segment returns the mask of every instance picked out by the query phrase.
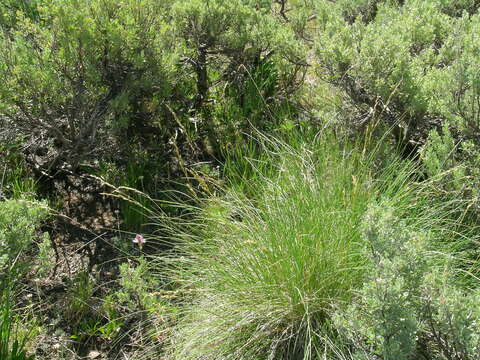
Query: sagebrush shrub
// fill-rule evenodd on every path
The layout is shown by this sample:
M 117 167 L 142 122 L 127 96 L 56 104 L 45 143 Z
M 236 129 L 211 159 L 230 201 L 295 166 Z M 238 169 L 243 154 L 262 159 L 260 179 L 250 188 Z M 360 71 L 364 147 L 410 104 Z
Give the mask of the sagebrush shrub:
M 386 360 L 421 358 L 450 360 L 475 359 L 479 354 L 479 299 L 477 290 L 465 290 L 456 284 L 454 269 L 450 263 L 450 255 L 439 253 L 435 244 L 435 237 L 441 234 L 432 222 L 430 227 L 417 227 L 410 222 L 401 219 L 397 211 L 386 204 L 374 206 L 368 212 L 364 222 L 365 252 L 369 255 L 372 265 L 365 283 L 352 304 L 347 311 L 339 311 L 335 318 L 336 327 L 345 338 L 345 342 L 353 345 L 352 359 L 375 359 L 379 357 Z
M 0 269 L 4 272 L 15 263 L 16 263 L 21 252 L 28 249 L 34 241 L 37 230 L 41 221 L 47 217 L 48 211 L 45 204 L 19 200 L 8 200 L 0 202 Z M 20 261 L 17 265 L 21 265 Z
M 107 154 L 114 158 L 119 156 L 116 144 L 121 143 L 125 147 L 140 144 L 168 158 L 168 153 L 174 151 L 176 141 L 188 143 L 188 152 L 203 151 L 200 140 L 207 135 L 213 145 L 222 137 L 215 135 L 229 126 L 213 120 L 214 107 L 228 97 L 243 113 L 241 128 L 247 126 L 249 119 L 268 112 L 265 105 L 277 101 L 286 102 L 301 82 L 305 66 L 303 45 L 296 39 L 294 30 L 274 12 L 272 1 L 257 2 L 246 0 L 204 2 L 196 0 L 181 1 L 125 0 L 120 1 L 82 0 L 62 2 L 45 0 L 29 3 L 37 15 L 33 18 L 24 12 L 14 12 L 15 27 L 0 33 L 0 45 L 3 50 L 0 56 L 0 118 L 5 119 L 10 129 L 42 141 L 36 143 L 36 153 L 46 153 L 38 163 L 45 169 L 52 169 L 64 163 L 75 168 L 83 162 L 88 162 Z M 122 156 L 128 157 L 130 151 L 126 148 Z M 271 117 L 262 118 L 273 122 Z
M 477 35 L 480 30 L 480 16 L 477 3 L 469 0 L 463 1 L 435 0 L 377 1 L 320 1 L 316 3 L 317 18 L 319 27 L 315 45 L 318 64 L 318 75 L 333 87 L 342 101 L 337 103 L 330 112 L 344 127 L 351 129 L 354 134 L 365 133 L 382 137 L 387 129 L 405 157 L 419 157 L 425 167 L 424 174 L 430 178 L 445 170 L 452 174 L 442 177 L 438 193 L 450 198 L 459 197 L 470 202 L 466 213 L 473 218 L 478 217 L 478 169 L 480 149 L 479 136 L 480 132 L 479 39 Z
M 163 5 L 153 1 L 123 1 L 119 3 L 112 1 L 85 1 L 57 2 L 45 1 L 38 4 L 39 20 L 32 21 L 21 13 L 17 14 L 17 31 L 0 34 L 0 42 L 3 50 L 0 59 L 0 77 L 2 81 L 0 88 L 0 114 L 8 119 L 10 126 L 26 134 L 45 137 L 48 142 L 42 146 L 49 150 L 48 167 L 64 162 L 76 166 L 82 161 L 100 153 L 109 143 L 110 133 L 129 127 L 137 116 L 144 123 L 149 121 L 148 116 L 152 112 L 143 108 L 155 108 L 155 102 L 170 94 L 172 86 L 171 70 L 174 53 L 165 55 L 163 49 L 168 46 L 162 41 L 168 28 L 160 15 Z
M 349 100 L 340 106 L 350 106 L 351 113 L 349 126 L 361 128 L 366 124 L 379 122 L 388 128 L 392 127 L 396 139 L 402 146 L 418 148 L 432 127 L 441 127 L 446 120 L 463 136 L 471 137 L 472 131 L 477 132 L 478 114 L 478 65 L 478 39 L 475 35 L 478 31 L 479 16 L 473 10 L 477 5 L 469 1 L 462 2 L 443 0 L 409 0 L 405 1 L 339 1 L 335 2 L 321 1 L 317 3 L 319 31 L 315 47 L 320 66 L 320 74 L 326 81 L 342 89 Z

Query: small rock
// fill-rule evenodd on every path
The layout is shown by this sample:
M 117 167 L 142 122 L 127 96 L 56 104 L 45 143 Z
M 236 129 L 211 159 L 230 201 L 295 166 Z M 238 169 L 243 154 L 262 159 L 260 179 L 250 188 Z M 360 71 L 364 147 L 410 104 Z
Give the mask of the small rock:
M 100 352 L 96 351 L 90 351 L 88 355 L 89 360 L 90 359 L 94 359 L 99 357 L 100 356 Z

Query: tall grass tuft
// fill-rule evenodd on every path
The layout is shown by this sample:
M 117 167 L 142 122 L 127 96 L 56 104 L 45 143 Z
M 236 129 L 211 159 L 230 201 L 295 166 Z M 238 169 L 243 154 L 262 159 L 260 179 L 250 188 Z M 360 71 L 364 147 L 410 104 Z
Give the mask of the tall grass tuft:
M 401 206 L 413 196 L 409 182 L 414 171 L 413 165 L 393 161 L 383 170 L 375 171 L 375 156 L 364 156 L 354 148 L 345 150 L 332 136 L 319 136 L 308 145 L 297 141 L 293 147 L 265 139 L 261 140 L 270 151 L 263 158 L 276 168 L 275 175 L 263 176 L 261 171 L 249 188 L 257 187 L 256 196 L 251 200 L 239 193 L 229 193 L 224 198 L 208 199 L 198 221 L 200 229 L 196 237 L 186 237 L 178 250 L 185 255 L 177 259 L 173 269 L 173 276 L 176 282 L 182 285 L 185 303 L 169 349 L 171 359 L 315 359 L 340 350 L 334 345 L 336 333 L 331 324 L 330 317 L 333 311 L 347 306 L 364 279 L 369 263 L 362 249 L 364 245 L 360 228 L 364 214 L 369 204 L 385 196 L 390 197 Z
M 27 355 L 26 348 L 27 341 L 29 340 L 29 335 L 25 336 L 19 335 L 17 330 L 16 321 L 12 309 L 13 302 L 12 297 L 12 284 L 2 279 L 0 283 L 3 287 L 0 291 L 0 359 L 5 360 L 33 360 L 35 357 Z

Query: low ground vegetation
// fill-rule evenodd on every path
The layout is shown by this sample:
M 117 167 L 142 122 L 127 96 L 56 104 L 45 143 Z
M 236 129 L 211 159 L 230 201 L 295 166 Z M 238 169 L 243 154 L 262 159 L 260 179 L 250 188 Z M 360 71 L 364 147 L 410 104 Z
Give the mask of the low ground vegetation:
M 292 0 L 163 0 L 2 0 L 0 8 L 0 360 L 70 359 L 339 360 L 472 360 L 480 358 L 479 141 L 479 6 L 474 0 L 360 0 L 356 1 Z

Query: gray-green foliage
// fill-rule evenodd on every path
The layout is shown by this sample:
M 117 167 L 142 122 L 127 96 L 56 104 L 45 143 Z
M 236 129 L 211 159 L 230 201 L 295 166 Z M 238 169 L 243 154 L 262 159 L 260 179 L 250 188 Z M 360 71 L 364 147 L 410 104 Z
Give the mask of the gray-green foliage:
M 230 70 L 234 72 L 231 76 L 235 76 L 235 73 L 244 71 L 235 67 L 242 66 L 251 67 L 254 60 L 259 61 L 263 55 L 269 52 L 276 53 L 272 55 L 281 59 L 286 56 L 302 56 L 301 45 L 295 41 L 293 31 L 287 26 L 279 28 L 282 23 L 272 12 L 273 1 L 267 0 L 260 1 L 240 0 L 235 0 L 228 2 L 214 0 L 207 2 L 196 0 L 176 1 L 173 6 L 172 15 L 176 20 L 174 28 L 178 35 L 184 42 L 185 54 L 191 54 L 192 58 L 196 59 L 200 52 L 204 51 L 208 59 L 214 59 L 215 64 L 230 63 Z M 222 55 L 226 59 L 223 59 L 214 55 Z
M 472 219 L 478 218 L 480 211 L 479 203 L 480 195 L 479 188 L 480 170 L 478 164 L 480 164 L 480 148 L 476 139 L 470 138 L 459 139 L 453 134 L 455 127 L 448 122 L 443 125 L 442 129 L 430 131 L 428 138 L 420 153 L 426 174 L 433 179 L 436 179 L 435 183 L 439 193 L 445 198 L 455 198 L 466 202 L 465 211 L 465 215 L 473 215 Z
M 437 1 L 423 1 L 409 0 L 401 6 L 395 1 L 374 1 L 354 2 L 342 1 L 333 3 L 322 1 L 318 6 L 320 29 L 317 45 L 320 60 L 330 73 L 331 81 L 338 83 L 360 101 L 371 101 L 371 106 L 376 101 L 382 101 L 381 105 L 399 107 L 398 111 L 406 111 L 409 116 L 420 114 L 425 111 L 428 100 L 422 89 L 431 71 L 436 71 L 441 59 L 439 52 L 441 46 L 453 33 L 455 20 L 442 13 Z M 366 22 L 366 8 L 371 14 Z
M 365 345 L 368 349 L 368 353 L 376 354 L 387 360 L 397 359 L 402 360 L 410 359 L 416 348 L 416 337 L 419 325 L 415 311 L 419 306 L 419 284 L 422 280 L 428 258 L 424 253 L 425 241 L 424 234 L 412 232 L 403 221 L 396 218 L 391 208 L 383 207 L 373 207 L 369 212 L 365 219 L 363 230 L 366 242 L 364 250 L 369 257 L 372 264 L 372 268 L 369 278 L 360 292 L 361 303 L 353 305 L 343 314 L 347 329 L 355 329 L 349 334 L 354 340 L 360 335 L 365 344 L 357 344 L 360 350 Z
M 9 200 L 0 202 L 0 270 L 4 271 L 10 266 L 17 261 L 18 257 L 23 250 L 27 250 L 32 243 L 35 237 L 35 232 L 38 228 L 40 221 L 46 218 L 48 211 L 44 204 L 27 201 L 17 200 Z
M 447 255 L 433 251 L 433 244 L 439 234 L 428 229 L 422 229 L 400 218 L 394 208 L 384 204 L 371 208 L 367 214 L 364 225 L 365 251 L 369 257 L 372 265 L 368 278 L 351 306 L 344 312 L 338 312 L 335 320 L 337 329 L 347 337 L 347 341 L 354 344 L 353 359 L 374 359 L 379 357 L 386 360 L 421 358 L 449 360 L 478 358 L 479 352 L 480 327 L 479 296 L 478 290 L 467 291 L 456 286 L 452 269 Z
M 48 233 L 44 233 L 42 241 L 38 245 L 39 252 L 38 253 L 38 276 L 42 277 L 46 276 L 53 268 L 55 266 L 55 262 L 51 260 L 55 258 L 55 253 L 52 245 L 52 241 Z
M 447 120 L 466 136 L 470 136 L 478 127 L 478 70 L 478 28 L 480 16 L 471 7 L 479 7 L 468 1 L 463 2 L 439 0 L 373 1 L 319 1 L 317 8 L 320 28 L 316 43 L 317 53 L 325 79 L 343 89 L 349 96 L 350 100 L 364 110 L 354 119 L 363 123 L 379 118 L 390 125 L 398 124 L 396 139 L 410 141 L 419 136 L 418 131 L 424 131 Z
M 450 131 L 448 124 L 444 124 L 441 135 L 435 129 L 430 132 L 427 145 L 422 153 L 422 157 L 428 176 L 439 176 L 442 172 L 455 168 L 457 164 L 455 160 L 455 151 L 457 147 Z
M 271 115 L 276 107 L 285 106 L 295 100 L 295 91 L 301 82 L 305 69 L 305 47 L 296 37 L 294 27 L 275 12 L 274 1 L 268 0 L 259 1 L 243 0 L 224 1 L 216 0 L 209 1 L 189 0 L 187 1 L 176 1 L 172 7 L 172 30 L 178 44 L 176 48 L 182 55 L 182 73 L 189 75 L 192 80 L 190 93 L 193 97 L 189 112 L 194 115 L 195 130 L 207 134 L 214 152 L 238 140 L 241 132 L 250 128 L 251 124 L 259 128 L 266 128 L 277 120 Z M 186 127 L 192 129 L 191 123 L 187 123 Z
M 452 275 L 444 271 L 435 271 L 426 275 L 422 288 L 423 295 L 422 300 L 422 308 L 417 311 L 418 316 L 422 319 L 424 325 L 419 337 L 419 345 L 440 360 L 462 359 L 469 360 L 477 359 L 480 355 L 480 293 L 477 288 L 466 291 L 456 287 Z
M 469 212 L 478 216 L 478 169 L 480 149 L 479 137 L 480 131 L 480 88 L 479 84 L 480 42 L 477 35 L 480 30 L 480 16 L 477 2 L 438 0 L 407 0 L 403 1 L 387 0 L 364 0 L 358 1 L 318 1 L 316 7 L 319 29 L 315 44 L 320 76 L 342 92 L 344 101 L 339 106 L 343 108 L 341 122 L 354 129 L 391 129 L 396 142 L 410 155 L 418 154 L 426 142 L 421 158 L 428 176 L 434 176 L 443 171 L 451 172 L 450 176 L 442 178 L 445 184 L 439 184 L 440 192 L 446 191 L 471 201 Z
M 145 258 L 139 258 L 137 266 L 133 266 L 133 264 L 125 263 L 119 266 L 120 274 L 119 285 L 122 287 L 113 296 L 127 307 L 131 309 L 139 308 L 143 310 L 154 312 L 160 307 L 160 302 L 157 298 L 157 296 L 151 293 L 159 289 L 159 282 L 156 280 L 151 271 L 151 267 Z

